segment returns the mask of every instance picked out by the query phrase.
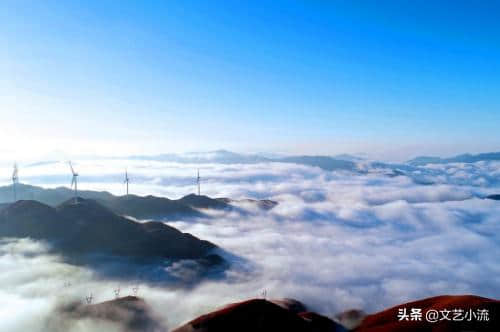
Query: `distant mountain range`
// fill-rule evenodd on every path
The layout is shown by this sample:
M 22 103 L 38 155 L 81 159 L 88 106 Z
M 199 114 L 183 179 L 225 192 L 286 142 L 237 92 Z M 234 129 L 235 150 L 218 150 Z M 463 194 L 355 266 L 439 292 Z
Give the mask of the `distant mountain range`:
M 149 155 L 125 157 L 124 159 L 171 162 L 193 164 L 204 164 L 208 163 L 225 164 L 284 163 L 316 167 L 329 171 L 344 171 L 359 174 L 377 173 L 391 177 L 406 176 L 412 179 L 416 184 L 427 185 L 433 184 L 436 176 L 441 175 L 447 176 L 446 172 L 437 168 L 421 167 L 431 164 L 460 163 L 472 163 L 480 161 L 493 161 L 500 160 L 500 152 L 484 153 L 475 155 L 465 154 L 449 158 L 421 156 L 402 163 L 391 163 L 365 159 L 362 155 L 358 156 L 345 154 L 333 156 L 280 156 L 253 154 L 241 154 L 223 150 L 208 152 L 197 152 L 182 154 L 171 154 Z M 152 196 L 142 197 L 131 195 L 126 203 L 123 198 L 118 199 L 108 192 L 86 191 L 79 192 L 83 198 L 89 198 L 97 200 L 118 213 L 128 213 L 132 216 L 139 218 L 175 218 L 178 212 L 183 215 L 190 214 L 194 216 L 201 214 L 196 208 L 233 208 L 238 202 L 225 198 L 218 198 L 212 199 L 205 197 L 184 198 L 179 200 L 172 200 Z M 22 187 L 19 195 L 24 199 L 35 199 L 50 205 L 58 205 L 73 195 L 68 188 L 48 189 L 42 192 L 36 187 Z M 11 201 L 12 193 L 4 187 L 0 187 L 0 203 Z M 59 163 L 59 161 L 48 161 L 23 165 L 27 168 Z M 265 209 L 272 208 L 276 203 L 260 201 L 253 201 L 258 206 Z M 497 183 L 493 176 L 489 183 Z M 122 159 L 113 157 L 103 159 Z
M 381 165 L 392 165 L 392 163 L 378 161 L 365 158 L 364 154 L 357 155 L 341 154 L 331 156 L 327 155 L 303 155 L 289 156 L 269 154 L 245 154 L 237 153 L 225 150 L 216 150 L 207 152 L 194 152 L 178 154 L 173 153 L 153 155 L 135 155 L 124 157 L 111 157 L 108 159 L 122 159 L 139 160 L 171 162 L 193 164 L 204 164 L 208 163 L 227 164 L 249 164 L 273 162 L 290 163 L 312 166 L 316 166 L 326 170 L 341 170 L 360 171 L 359 163 L 373 163 Z M 423 166 L 428 164 L 447 163 L 472 163 L 480 161 L 496 161 L 500 160 L 500 152 L 489 152 L 491 153 L 471 154 L 463 154 L 452 157 L 446 158 L 435 156 L 419 156 L 405 162 L 400 163 L 400 165 L 415 166 Z M 24 165 L 26 167 L 35 167 L 44 165 L 48 165 L 60 162 L 55 160 L 34 162 Z
M 201 259 L 209 255 L 216 245 L 180 231 L 163 223 L 153 222 L 139 223 L 118 215 L 94 200 L 79 198 L 77 200 L 71 199 L 55 207 L 31 200 L 21 200 L 14 203 L 5 205 L 0 211 L 0 237 L 29 238 L 49 241 L 57 252 L 70 257 L 82 255 L 109 255 L 141 260 L 162 259 Z M 222 260 L 222 258 L 213 256 L 208 259 Z
M 472 163 L 480 161 L 500 161 L 500 152 L 493 152 L 491 153 L 485 153 L 473 155 L 471 154 L 463 154 L 448 158 L 435 157 L 431 156 L 420 156 L 410 160 L 407 163 L 414 166 L 420 166 L 428 164 L 458 163 Z
M 256 154 L 240 154 L 225 150 L 217 150 L 212 152 L 200 153 L 174 154 L 164 154 L 152 156 L 131 156 L 130 159 L 141 160 L 148 160 L 163 161 L 183 163 L 192 163 L 196 164 L 201 163 L 236 164 L 249 164 L 271 162 L 291 163 L 312 166 L 316 166 L 326 170 L 348 170 L 353 171 L 357 170 L 356 161 L 362 160 L 362 158 L 344 154 L 336 157 L 326 156 L 297 156 L 275 157 L 267 157 Z
M 131 159 L 165 161 L 183 163 L 192 163 L 196 164 L 201 163 L 240 164 L 249 164 L 267 162 L 273 162 L 292 163 L 311 166 L 316 166 L 326 170 L 341 170 L 360 171 L 357 164 L 367 160 L 360 156 L 346 154 L 342 154 L 333 156 L 310 155 L 288 156 L 277 156 L 271 157 L 258 154 L 240 154 L 225 150 L 215 150 L 217 151 L 181 154 L 163 154 L 151 156 L 132 156 Z M 482 161 L 500 160 L 500 152 L 490 152 L 492 153 L 470 154 L 464 154 L 449 158 L 445 158 L 430 156 L 420 156 L 412 159 L 403 164 L 414 166 L 421 166 L 434 163 L 452 163 L 456 162 L 467 163 Z M 379 163 L 389 165 L 388 163 Z
M 207 196 L 191 194 L 176 200 L 172 200 L 164 197 L 131 195 L 125 196 L 116 196 L 104 191 L 97 191 L 83 190 L 78 192 L 80 198 L 94 200 L 118 215 L 125 215 L 140 219 L 154 219 L 169 220 L 181 217 L 200 217 L 205 215 L 199 209 L 224 209 L 229 210 L 238 209 L 237 205 L 238 201 L 227 198 L 211 198 Z M 35 200 L 48 205 L 55 207 L 66 201 L 70 200 L 74 195 L 74 191 L 66 187 L 62 187 L 51 189 L 28 185 L 19 183 L 16 187 L 18 199 Z M 12 185 L 8 186 L 0 187 L 0 209 L 2 203 L 11 203 L 13 194 Z M 268 200 L 254 200 L 248 199 L 243 201 L 247 203 L 254 204 L 262 209 L 271 209 L 278 203 Z

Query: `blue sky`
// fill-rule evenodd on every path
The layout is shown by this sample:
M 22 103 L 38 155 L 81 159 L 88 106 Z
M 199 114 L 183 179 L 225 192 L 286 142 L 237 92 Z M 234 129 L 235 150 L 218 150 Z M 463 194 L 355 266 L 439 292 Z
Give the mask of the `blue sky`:
M 2 1 L 0 9 L 0 110 L 2 118 L 0 152 L 9 155 L 41 154 L 56 150 L 85 154 L 130 154 L 210 150 L 224 148 L 242 152 L 260 151 L 316 154 L 357 153 L 362 152 L 388 159 L 403 159 L 420 154 L 448 154 L 500 150 L 500 2 L 442 1 L 437 4 L 427 1 L 244 1 L 85 1 Z

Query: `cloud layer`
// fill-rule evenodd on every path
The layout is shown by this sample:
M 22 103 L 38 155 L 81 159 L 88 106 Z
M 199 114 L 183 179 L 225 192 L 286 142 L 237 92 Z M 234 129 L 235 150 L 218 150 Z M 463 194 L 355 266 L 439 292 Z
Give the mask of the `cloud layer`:
M 389 177 L 386 170 L 366 165 L 367 173 L 329 172 L 316 168 L 291 164 L 269 163 L 245 165 L 226 165 L 212 164 L 194 165 L 124 160 L 87 160 L 77 164 L 84 189 L 106 189 L 118 194 L 123 192 L 121 181 L 123 169 L 127 166 L 132 180 L 131 190 L 141 194 L 165 195 L 174 198 L 195 191 L 194 177 L 199 166 L 203 180 L 202 191 L 211 196 L 239 198 L 271 198 L 281 204 L 267 213 L 243 204 L 248 213 L 242 215 L 237 212 L 211 212 L 214 218 L 198 220 L 179 220 L 168 224 L 217 244 L 226 251 L 239 257 L 221 279 L 206 281 L 188 289 L 141 284 L 140 293 L 159 315 L 172 327 L 225 303 L 260 295 L 265 288 L 269 297 L 293 297 L 304 302 L 314 310 L 329 315 L 354 307 L 370 312 L 413 299 L 440 294 L 468 293 L 500 299 L 500 202 L 480 199 L 485 195 L 499 192 L 500 162 L 435 165 L 405 169 L 406 176 Z M 57 257 L 47 253 L 44 245 L 26 240 L 4 241 L 0 245 L 0 264 L 4 272 L 0 277 L 0 295 L 9 302 L 8 311 L 0 311 L 1 327 L 11 331 L 37 330 L 61 301 L 82 299 L 91 291 L 97 301 L 111 299 L 118 281 L 99 278 L 91 270 L 66 264 Z M 20 180 L 48 186 L 64 184 L 70 180 L 66 165 L 57 163 L 23 168 Z M 120 281 L 123 291 L 130 291 L 137 281 Z M 182 274 L 186 262 L 173 272 Z M 80 331 L 77 323 L 73 330 Z

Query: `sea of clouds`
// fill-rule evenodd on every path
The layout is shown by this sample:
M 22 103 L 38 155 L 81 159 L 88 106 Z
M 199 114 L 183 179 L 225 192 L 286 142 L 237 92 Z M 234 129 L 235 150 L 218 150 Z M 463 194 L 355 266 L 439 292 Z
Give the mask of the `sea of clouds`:
M 172 327 L 227 303 L 261 295 L 265 289 L 270 298 L 289 297 L 302 301 L 313 310 L 329 316 L 350 308 L 358 308 L 371 312 L 407 301 L 440 294 L 471 294 L 500 299 L 500 201 L 482 199 L 489 194 L 500 193 L 500 162 L 434 165 L 404 169 L 407 176 L 390 176 L 392 171 L 363 165 L 365 172 L 327 171 L 314 167 L 280 163 L 238 164 L 183 164 L 154 161 L 116 160 L 86 160 L 75 162 L 82 189 L 107 190 L 115 194 L 124 194 L 123 173 L 127 167 L 131 181 L 131 192 L 179 198 L 196 190 L 195 178 L 198 167 L 202 178 L 202 193 L 214 197 L 271 199 L 280 203 L 272 211 L 262 211 L 251 205 L 241 205 L 247 213 L 210 211 L 211 218 L 173 221 L 168 224 L 183 231 L 213 242 L 223 249 L 233 263 L 222 278 L 202 281 L 190 287 L 180 287 L 140 284 L 139 296 L 144 297 L 166 326 Z M 73 266 L 47 251 L 45 244 L 28 240 L 3 239 L 0 243 L 0 295 L 3 301 L 0 317 L 1 329 L 11 331 L 43 331 L 65 301 L 82 300 L 91 292 L 96 302 L 113 299 L 113 290 L 119 285 L 124 296 L 130 294 L 137 281 L 104 279 L 89 268 Z M 20 173 L 21 182 L 48 187 L 68 186 L 71 179 L 67 164 L 57 162 L 22 166 Z M 97 322 L 74 322 L 65 325 L 65 330 L 78 331 L 101 328 Z M 171 271 L 188 279 L 191 275 L 180 264 Z M 9 174 L 7 167 L 0 172 Z

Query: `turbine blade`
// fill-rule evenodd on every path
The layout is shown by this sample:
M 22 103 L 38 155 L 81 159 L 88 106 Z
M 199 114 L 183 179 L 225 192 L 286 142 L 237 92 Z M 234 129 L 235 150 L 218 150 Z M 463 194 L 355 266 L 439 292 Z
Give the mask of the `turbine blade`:
M 69 163 L 70 168 L 73 175 L 75 174 L 75 172 L 72 165 L 71 161 L 67 162 Z

